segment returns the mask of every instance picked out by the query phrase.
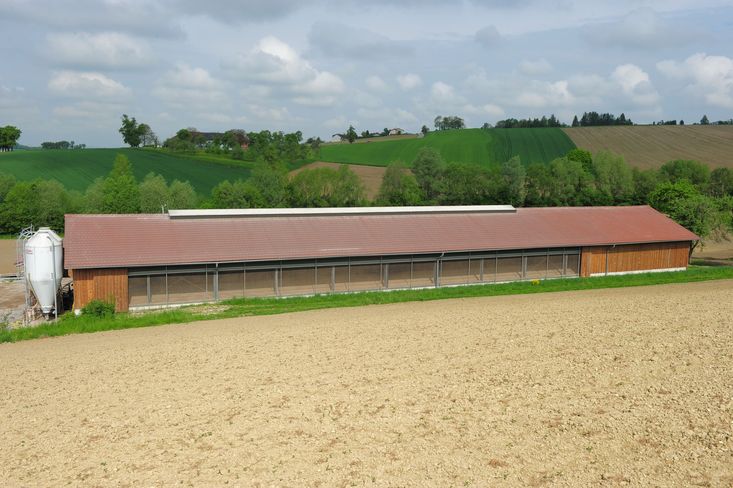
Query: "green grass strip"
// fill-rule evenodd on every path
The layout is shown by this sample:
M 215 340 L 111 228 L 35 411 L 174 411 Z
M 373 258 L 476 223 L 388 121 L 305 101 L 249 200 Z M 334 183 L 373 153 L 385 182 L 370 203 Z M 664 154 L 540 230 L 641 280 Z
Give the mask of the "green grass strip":
M 0 328 L 0 342 L 10 342 L 63 335 L 153 326 L 158 325 L 247 316 L 269 315 L 321 309 L 351 307 L 380 304 L 465 298 L 582 290 L 696 282 L 726 279 L 733 279 L 733 267 L 705 267 L 691 266 L 688 270 L 679 272 L 666 272 L 573 279 L 559 279 L 534 282 L 529 281 L 508 283 L 382 292 L 370 292 L 308 296 L 304 297 L 235 299 L 221 302 L 217 305 L 225 305 L 222 310 L 214 313 L 201 312 L 201 305 L 141 314 L 123 313 L 104 318 L 66 314 L 56 323 L 47 323 L 36 327 L 15 329 Z

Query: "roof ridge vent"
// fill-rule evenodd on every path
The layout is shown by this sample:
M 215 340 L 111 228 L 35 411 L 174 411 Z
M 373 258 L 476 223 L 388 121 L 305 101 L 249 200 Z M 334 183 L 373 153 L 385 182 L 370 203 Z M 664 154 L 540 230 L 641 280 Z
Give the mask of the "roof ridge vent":
M 434 214 L 501 213 L 516 213 L 516 208 L 510 205 L 464 205 L 462 206 L 415 206 L 393 207 L 342 207 L 320 208 L 275 208 L 253 209 L 202 209 L 180 210 L 169 210 L 168 215 L 172 219 L 221 218 L 281 217 L 335 216 L 372 215 Z

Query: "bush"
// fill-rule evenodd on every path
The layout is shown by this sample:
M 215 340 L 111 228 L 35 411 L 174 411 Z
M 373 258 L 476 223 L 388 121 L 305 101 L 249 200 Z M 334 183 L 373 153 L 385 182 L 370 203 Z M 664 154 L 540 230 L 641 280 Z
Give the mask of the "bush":
M 110 317 L 114 315 L 115 311 L 115 303 L 96 299 L 92 300 L 82 308 L 82 314 L 87 315 L 103 318 L 101 317 Z

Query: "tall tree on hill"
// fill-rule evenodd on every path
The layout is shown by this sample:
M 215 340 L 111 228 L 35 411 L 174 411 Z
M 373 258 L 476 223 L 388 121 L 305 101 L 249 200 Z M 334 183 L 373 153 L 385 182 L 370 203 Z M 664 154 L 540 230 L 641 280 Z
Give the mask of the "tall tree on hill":
M 351 125 L 350 125 L 345 135 L 349 143 L 353 143 L 356 139 L 357 138 L 357 134 L 355 128 Z
M 131 213 L 138 213 L 140 208 L 140 201 L 139 188 L 133 173 L 131 164 L 127 157 L 118 153 L 114 163 L 113 168 L 108 177 L 104 180 L 101 190 L 102 194 L 101 211 L 104 213 L 118 213 L 122 214 Z
M 703 116 L 700 121 L 700 124 L 703 125 L 709 125 L 709 120 L 707 116 L 708 115 L 703 115 Z
M 432 147 L 423 147 L 418 152 L 416 158 L 412 164 L 412 171 L 423 194 L 423 197 L 426 202 L 436 202 L 440 194 L 444 169 L 445 164 L 438 150 Z
M 575 115 L 572 122 L 571 126 L 574 127 L 579 127 L 580 124 L 579 123 L 577 115 Z
M 18 128 L 14 126 L 8 125 L 0 128 L 0 152 L 12 151 L 17 142 L 21 135 L 22 131 Z
M 122 124 L 119 130 L 125 143 L 132 147 L 138 147 L 141 143 L 141 136 L 140 123 L 139 125 L 134 117 L 130 118 L 127 114 L 123 114 L 122 119 Z
M 503 181 L 504 199 L 505 202 L 514 206 L 523 206 L 527 195 L 526 178 L 526 170 L 519 157 L 520 156 L 516 156 L 502 164 L 501 173 Z
M 384 174 L 377 198 L 377 203 L 381 205 L 390 206 L 402 206 L 419 205 L 421 201 L 420 189 L 414 177 L 406 172 L 404 165 L 399 162 L 394 162 L 388 166 Z

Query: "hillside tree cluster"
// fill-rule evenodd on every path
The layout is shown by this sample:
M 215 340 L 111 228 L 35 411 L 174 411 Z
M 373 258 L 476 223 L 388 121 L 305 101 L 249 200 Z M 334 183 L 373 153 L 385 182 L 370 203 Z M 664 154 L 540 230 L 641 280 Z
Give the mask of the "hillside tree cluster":
M 464 119 L 458 116 L 445 116 L 437 115 L 434 120 L 434 125 L 437 130 L 464 129 L 466 127 Z
M 9 125 L 5 125 L 7 126 L 0 127 L 0 152 L 8 152 L 13 150 L 17 144 L 17 142 L 23 132 L 17 127 Z

